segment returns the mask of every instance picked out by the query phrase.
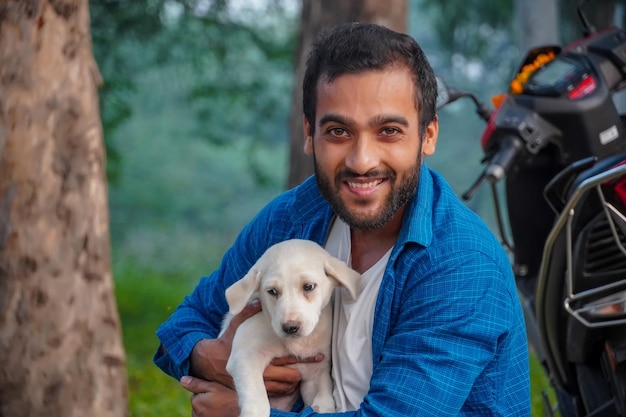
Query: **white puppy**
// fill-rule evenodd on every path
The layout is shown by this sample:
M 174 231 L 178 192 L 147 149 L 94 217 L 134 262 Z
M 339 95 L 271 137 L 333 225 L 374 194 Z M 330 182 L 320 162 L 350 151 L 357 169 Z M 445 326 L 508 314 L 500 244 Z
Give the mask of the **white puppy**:
M 352 297 L 356 298 L 360 274 L 350 268 L 343 262 L 333 257 L 318 244 L 305 240 L 294 239 L 279 243 L 269 248 L 244 277 L 226 290 L 226 296 L 230 309 L 222 328 L 226 328 L 232 316 L 240 312 L 251 299 L 259 297 L 263 311 L 248 319 L 239 326 L 233 340 L 232 349 L 226 368 L 233 378 L 238 395 L 241 412 L 240 417 L 264 417 L 270 415 L 270 407 L 289 410 L 298 398 L 298 393 L 288 397 L 272 398 L 270 406 L 263 379 L 263 372 L 272 359 L 289 355 L 305 358 L 324 353 L 324 361 L 317 363 L 300 363 L 289 366 L 297 368 L 302 375 L 300 393 L 304 402 L 321 413 L 335 411 L 332 380 L 330 374 L 330 346 L 332 327 L 332 306 L 329 302 L 334 288 L 340 286 L 346 287 Z

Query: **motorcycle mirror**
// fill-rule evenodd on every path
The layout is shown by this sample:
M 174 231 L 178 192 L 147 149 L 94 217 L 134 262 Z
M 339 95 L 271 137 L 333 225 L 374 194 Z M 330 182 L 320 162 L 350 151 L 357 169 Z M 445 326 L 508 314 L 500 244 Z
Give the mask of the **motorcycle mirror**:
M 590 22 L 583 10 L 584 7 L 589 0 L 579 0 L 577 9 L 577 13 L 580 20 L 583 26 L 583 36 L 589 36 L 595 33 L 596 29 Z
M 436 109 L 438 110 L 450 103 L 453 102 L 462 97 L 470 97 L 476 106 L 476 112 L 483 120 L 488 121 L 491 115 L 492 110 L 479 100 L 477 96 L 472 93 L 462 91 L 452 87 L 447 86 L 443 79 L 436 75 L 437 89 Z
M 446 84 L 443 79 L 436 75 L 437 91 L 436 109 L 440 109 L 450 102 L 450 98 L 448 86 Z
M 468 96 L 472 96 L 471 94 L 463 92 L 447 85 L 443 79 L 436 75 L 437 88 L 437 92 L 436 109 L 438 110 L 448 104 L 453 102 L 462 97 Z

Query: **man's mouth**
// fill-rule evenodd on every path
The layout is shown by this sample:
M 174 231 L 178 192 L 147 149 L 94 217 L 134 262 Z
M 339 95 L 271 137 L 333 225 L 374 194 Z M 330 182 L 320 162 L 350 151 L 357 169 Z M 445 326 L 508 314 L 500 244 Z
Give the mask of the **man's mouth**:
M 359 182 L 347 181 L 348 186 L 352 188 L 364 189 L 373 188 L 382 183 L 384 181 L 381 179 L 377 179 L 372 181 L 364 182 Z

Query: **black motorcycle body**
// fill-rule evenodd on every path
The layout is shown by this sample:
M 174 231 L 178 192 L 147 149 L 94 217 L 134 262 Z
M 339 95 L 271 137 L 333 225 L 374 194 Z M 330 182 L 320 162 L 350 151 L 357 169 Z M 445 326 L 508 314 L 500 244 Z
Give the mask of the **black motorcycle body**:
M 485 179 L 491 184 L 503 243 L 510 251 L 518 288 L 524 307 L 529 337 L 556 391 L 562 416 L 626 416 L 626 128 L 615 104 L 614 95 L 626 87 L 626 32 L 618 27 L 592 34 L 566 47 L 550 46 L 534 49 L 526 56 L 508 93 L 494 111 L 490 111 L 474 95 L 441 85 L 439 102 L 444 105 L 461 97 L 471 97 L 478 106 L 478 112 L 488 123 L 482 138 L 486 167 L 479 179 L 463 197 L 468 199 Z M 496 182 L 503 180 L 507 209 L 502 210 Z M 505 218 L 510 230 L 505 232 Z

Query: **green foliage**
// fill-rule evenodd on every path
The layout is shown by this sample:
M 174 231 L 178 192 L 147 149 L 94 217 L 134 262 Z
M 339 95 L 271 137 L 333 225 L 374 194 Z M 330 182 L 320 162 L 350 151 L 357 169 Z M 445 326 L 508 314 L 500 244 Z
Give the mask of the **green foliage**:
M 132 116 L 132 109 L 129 103 L 128 95 L 135 91 L 130 81 L 110 79 L 100 90 L 100 99 L 101 115 L 104 128 L 110 138 L 120 126 Z M 121 172 L 122 156 L 118 149 L 112 146 L 111 140 L 105 140 L 105 148 L 107 156 L 107 177 L 110 184 L 118 184 L 121 178 Z
M 428 9 L 436 9 L 440 12 L 434 15 L 434 26 L 443 47 L 451 51 L 459 51 L 465 54 L 476 56 L 483 54 L 491 43 L 491 38 L 494 31 L 499 30 L 511 31 L 513 11 L 513 0 L 422 0 L 423 5 Z
M 214 144 L 228 145 L 233 143 L 233 136 L 254 137 L 257 141 L 287 142 L 286 130 L 282 127 L 287 127 L 293 82 L 292 65 L 295 35 L 295 26 L 287 20 L 285 28 L 261 28 L 230 24 L 207 27 L 205 21 L 199 22 L 205 25 L 194 37 L 203 53 L 195 55 L 192 63 L 194 76 L 187 95 L 191 110 L 197 114 L 194 133 Z M 208 49 L 203 45 L 212 45 Z
M 140 46 L 156 36 L 160 29 L 159 3 L 150 2 L 114 0 L 90 1 L 91 31 L 94 54 L 105 84 L 100 88 L 100 104 L 107 156 L 107 175 L 110 182 L 115 185 L 120 181 L 122 158 L 121 153 L 111 144 L 111 138 L 123 123 L 131 118 L 133 113 L 129 100 L 131 95 L 135 92 L 134 85 L 135 74 L 150 64 L 145 58 L 147 49 Z
M 122 125 L 137 115 L 133 97 L 137 93 L 137 85 L 158 68 L 169 72 L 172 78 L 155 87 L 169 90 L 168 83 L 175 82 L 179 89 L 169 100 L 183 99 L 188 111 L 195 116 L 189 123 L 195 135 L 206 139 L 210 143 L 229 147 L 243 138 L 274 142 L 285 142 L 292 84 L 292 62 L 298 21 L 281 1 L 268 3 L 266 18 L 256 20 L 247 8 L 234 11 L 230 1 L 201 2 L 194 0 L 105 0 L 90 3 L 94 52 L 105 82 L 100 94 L 101 107 L 108 161 L 108 177 L 114 186 L 119 183 L 123 170 L 123 154 L 114 144 L 114 139 Z M 261 182 L 267 174 L 256 172 Z
M 209 272 L 215 258 L 225 251 L 241 228 L 255 215 L 258 210 L 281 190 L 286 173 L 287 162 L 286 145 L 269 143 L 229 133 L 233 141 L 227 146 L 217 146 L 194 134 L 193 124 L 194 118 L 178 93 L 186 88 L 185 79 L 173 83 L 171 68 L 159 68 L 149 72 L 136 84 L 140 93 L 129 100 L 135 111 L 135 116 L 119 128 L 111 143 L 124 155 L 125 175 L 120 183 L 109 189 L 110 225 L 114 252 L 117 257 L 134 257 L 162 272 L 171 273 L 187 273 L 193 276 Z M 215 250 L 207 251 L 208 246 Z

